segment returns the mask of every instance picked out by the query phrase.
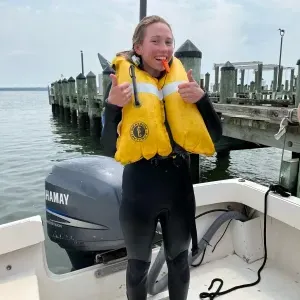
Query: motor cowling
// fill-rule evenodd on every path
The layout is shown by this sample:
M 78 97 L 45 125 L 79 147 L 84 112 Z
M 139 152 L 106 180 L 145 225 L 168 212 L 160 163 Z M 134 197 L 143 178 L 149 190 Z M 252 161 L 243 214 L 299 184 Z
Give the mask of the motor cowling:
M 47 234 L 51 240 L 67 251 L 74 269 L 81 268 L 92 264 L 96 254 L 114 250 L 119 250 L 125 248 L 123 236 L 119 221 L 119 210 L 121 199 L 121 188 L 122 182 L 123 166 L 117 162 L 113 158 L 102 156 L 87 156 L 61 161 L 54 166 L 45 181 L 45 191 Z

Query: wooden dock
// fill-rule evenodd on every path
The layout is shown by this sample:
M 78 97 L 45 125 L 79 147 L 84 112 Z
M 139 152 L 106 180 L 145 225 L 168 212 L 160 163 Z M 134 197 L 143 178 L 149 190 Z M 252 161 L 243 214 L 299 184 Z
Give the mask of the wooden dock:
M 282 162 L 280 181 L 295 194 L 300 195 L 300 174 L 299 169 L 300 147 L 300 128 L 297 113 L 297 108 L 300 103 L 300 59 L 296 62 L 295 67 L 282 67 L 278 71 L 278 65 L 264 64 L 258 61 L 250 62 L 228 62 L 214 65 L 215 84 L 210 89 L 210 74 L 206 73 L 201 79 L 201 70 L 202 52 L 188 39 L 174 54 L 181 60 L 186 69 L 193 69 L 193 76 L 209 94 L 215 108 L 222 120 L 223 128 L 223 136 L 221 140 L 216 146 L 218 153 L 227 153 L 232 150 L 266 147 L 275 147 L 293 152 L 290 160 Z M 109 63 L 99 54 L 98 55 L 103 71 L 98 78 L 98 88 L 96 75 L 90 71 L 86 76 L 81 73 L 74 78 L 62 78 L 52 83 L 48 90 L 50 104 L 54 115 L 58 116 L 80 128 L 90 130 L 92 136 L 100 137 L 101 131 L 101 114 L 103 110 L 103 94 L 110 80 L 109 75 L 111 71 Z M 193 173 L 195 183 L 199 175 L 199 156 L 193 154 L 192 163 L 195 167 Z M 263 83 L 263 72 L 267 71 L 273 70 L 273 80 L 269 86 Z M 245 85 L 245 70 L 252 70 L 254 74 L 254 80 Z M 282 85 L 283 70 L 288 70 L 291 78 Z M 297 76 L 294 75 L 297 68 Z

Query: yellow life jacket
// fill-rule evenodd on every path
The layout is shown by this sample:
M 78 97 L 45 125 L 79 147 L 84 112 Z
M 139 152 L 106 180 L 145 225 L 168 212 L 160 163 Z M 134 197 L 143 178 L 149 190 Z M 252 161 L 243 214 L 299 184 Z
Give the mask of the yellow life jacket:
M 181 97 L 178 91 L 178 85 L 183 82 L 187 82 L 188 80 L 186 72 L 180 60 L 173 56 L 173 61 L 170 67 L 170 72 L 160 79 L 155 78 L 139 68 L 135 68 L 138 98 L 141 105 L 138 108 L 134 103 L 134 93 L 130 102 L 122 108 L 122 119 L 118 126 L 118 135 L 116 149 L 115 159 L 124 164 L 133 163 L 143 158 L 150 159 L 156 155 L 167 156 L 173 151 L 169 135 L 165 125 L 165 118 L 166 116 L 172 134 L 173 140 L 180 146 L 188 152 L 196 154 L 211 156 L 215 153 L 215 148 L 202 117 L 195 104 L 186 103 Z M 117 56 L 112 62 L 115 67 L 118 84 L 128 82 L 132 84 L 132 80 L 129 70 L 131 63 L 121 56 Z

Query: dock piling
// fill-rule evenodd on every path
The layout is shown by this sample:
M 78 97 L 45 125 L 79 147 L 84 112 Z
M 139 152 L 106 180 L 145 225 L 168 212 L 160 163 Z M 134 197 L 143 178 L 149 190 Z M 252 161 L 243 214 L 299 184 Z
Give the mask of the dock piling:
M 62 87 L 62 80 L 60 80 L 62 79 L 58 80 L 58 93 L 59 109 L 59 115 L 61 119 L 63 118 L 64 114 L 63 100 Z
M 230 98 L 234 97 L 235 89 L 235 83 L 236 75 L 235 68 L 228 60 L 225 65 L 221 68 L 221 75 L 220 94 L 220 102 L 218 103 L 227 103 L 227 99 Z
M 76 92 L 76 88 L 75 79 L 72 77 L 71 76 L 68 80 L 68 89 L 70 108 L 71 122 L 74 126 L 76 125 L 77 127 L 77 105 Z
M 209 91 L 210 81 L 210 74 L 207 72 L 205 75 L 205 91 L 209 92 L 207 91 Z
M 86 80 L 87 78 L 87 85 L 88 107 L 88 112 L 90 128 L 90 132 L 91 136 L 99 136 L 100 138 L 101 128 L 101 113 L 100 102 L 97 102 L 97 92 L 96 75 L 92 72 L 90 71 L 87 75 Z
M 62 81 L 62 92 L 63 102 L 64 116 L 64 120 L 68 123 L 69 123 L 71 119 L 70 108 L 69 95 L 68 86 L 68 82 L 66 78 L 65 77 Z
M 78 114 L 78 123 L 79 129 L 86 129 L 88 126 L 88 113 L 86 99 L 85 97 L 86 93 L 86 78 L 81 72 L 76 78 L 77 94 Z

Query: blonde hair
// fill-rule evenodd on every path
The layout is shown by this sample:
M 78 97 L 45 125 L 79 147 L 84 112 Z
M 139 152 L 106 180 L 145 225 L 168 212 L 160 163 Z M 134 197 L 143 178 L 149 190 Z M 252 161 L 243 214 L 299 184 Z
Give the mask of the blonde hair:
M 132 49 L 130 50 L 124 51 L 117 53 L 117 56 L 123 56 L 129 59 L 135 54 L 134 47 L 135 45 L 140 44 L 143 42 L 145 35 L 146 28 L 150 25 L 156 23 L 163 23 L 169 27 L 172 33 L 172 29 L 169 23 L 163 18 L 159 16 L 155 15 L 150 15 L 152 16 L 147 16 L 142 19 L 136 27 L 132 38 Z

